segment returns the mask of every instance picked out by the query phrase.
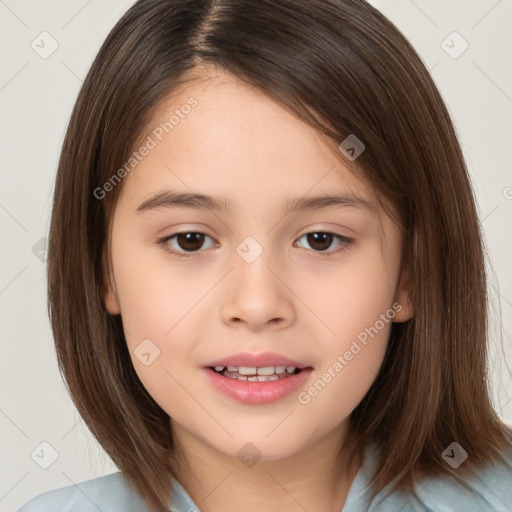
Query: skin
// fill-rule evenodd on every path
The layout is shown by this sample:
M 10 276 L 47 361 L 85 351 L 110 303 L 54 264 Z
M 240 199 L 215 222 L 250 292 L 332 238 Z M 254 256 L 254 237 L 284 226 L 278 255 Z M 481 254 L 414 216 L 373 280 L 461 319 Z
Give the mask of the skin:
M 138 377 L 155 400 L 172 418 L 170 427 L 196 478 L 180 475 L 180 481 L 203 512 L 312 510 L 340 512 L 354 477 L 343 469 L 339 478 L 333 479 L 336 455 L 345 436 L 349 416 L 368 391 L 376 377 L 386 351 L 391 321 L 307 404 L 300 403 L 295 392 L 271 404 L 243 405 L 212 388 L 202 367 L 209 362 L 243 351 L 258 353 L 271 350 L 314 367 L 304 391 L 320 378 L 366 327 L 372 326 L 397 301 L 401 306 L 392 321 L 403 322 L 413 315 L 405 271 L 401 271 L 402 234 L 398 226 L 377 205 L 372 187 L 350 172 L 314 129 L 300 121 L 260 91 L 230 75 L 220 72 L 213 81 L 195 80 L 165 99 L 149 126 L 156 127 L 192 96 L 199 104 L 124 178 L 111 229 L 111 273 L 104 296 L 106 309 L 113 315 L 121 314 L 127 342 Z M 137 214 L 136 208 L 153 194 L 169 189 L 225 196 L 235 204 L 236 213 L 188 208 L 161 208 Z M 352 206 L 335 206 L 324 210 L 286 213 L 286 199 L 336 193 L 351 193 L 376 204 L 374 213 Z M 167 253 L 158 239 L 179 232 L 205 233 L 204 243 L 195 242 L 195 254 L 186 260 Z M 263 247 L 262 255 L 249 264 L 235 250 L 250 235 Z M 160 354 L 148 367 L 133 352 L 145 338 L 159 348 Z M 304 234 L 330 232 L 355 240 L 350 246 L 334 238 L 325 251 Z M 263 456 L 253 467 L 246 467 L 236 455 L 250 441 Z M 172 248 L 186 254 L 187 245 L 175 238 L 165 243 Z

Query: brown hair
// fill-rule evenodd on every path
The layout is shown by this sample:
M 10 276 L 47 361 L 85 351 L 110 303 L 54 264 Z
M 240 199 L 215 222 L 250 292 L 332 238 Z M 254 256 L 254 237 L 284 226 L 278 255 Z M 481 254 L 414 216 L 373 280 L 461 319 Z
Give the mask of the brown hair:
M 337 144 L 353 133 L 367 146 L 357 161 L 359 172 L 394 206 L 404 233 L 403 263 L 410 271 L 415 317 L 406 322 L 393 324 L 385 360 L 371 389 L 352 413 L 345 449 L 350 466 L 359 467 L 367 443 L 376 442 L 382 451 L 371 491 L 375 493 L 396 478 L 397 488 L 412 491 L 411 483 L 422 476 L 450 475 L 461 481 L 485 464 L 500 459 L 502 450 L 511 445 L 511 432 L 494 411 L 489 396 L 487 373 L 487 294 L 483 245 L 473 194 L 455 130 L 439 92 L 417 53 L 390 21 L 363 0 L 141 0 L 135 3 L 110 32 L 92 65 L 74 107 L 62 149 L 55 186 L 48 255 L 48 307 L 61 372 L 76 407 L 97 440 L 154 511 L 167 511 L 171 480 L 180 461 L 171 434 L 168 414 L 157 405 L 137 377 L 125 342 L 121 317 L 109 315 L 103 303 L 105 281 L 104 256 L 109 253 L 109 227 L 122 182 L 100 201 L 94 194 L 127 160 L 161 100 L 202 65 L 214 65 L 254 85 Z M 455 440 L 470 453 L 466 462 L 455 471 L 442 462 L 441 452 Z

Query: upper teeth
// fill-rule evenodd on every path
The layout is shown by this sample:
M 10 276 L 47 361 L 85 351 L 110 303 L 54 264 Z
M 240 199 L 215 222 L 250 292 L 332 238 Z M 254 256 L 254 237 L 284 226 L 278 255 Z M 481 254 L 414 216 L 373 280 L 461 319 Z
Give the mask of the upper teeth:
M 254 375 L 267 376 L 275 374 L 282 374 L 286 372 L 293 373 L 297 368 L 292 366 L 288 367 L 283 366 L 259 367 L 246 367 L 226 366 L 228 367 L 220 366 L 215 366 L 215 371 L 220 372 L 226 368 L 230 372 L 237 372 L 241 375 Z

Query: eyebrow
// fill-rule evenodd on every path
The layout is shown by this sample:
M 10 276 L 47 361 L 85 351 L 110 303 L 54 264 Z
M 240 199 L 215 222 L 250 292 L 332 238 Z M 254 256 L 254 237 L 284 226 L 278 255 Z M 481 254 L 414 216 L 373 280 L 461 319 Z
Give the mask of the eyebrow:
M 194 209 L 220 211 L 228 213 L 233 213 L 235 209 L 233 204 L 226 197 L 220 196 L 213 196 L 196 193 L 182 193 L 169 190 L 155 194 L 137 207 L 136 212 L 141 213 L 157 209 L 189 208 Z M 377 209 L 375 205 L 367 200 L 348 193 L 340 194 L 311 197 L 304 197 L 296 198 L 286 203 L 286 210 L 292 212 L 321 210 L 336 206 L 341 207 L 352 207 L 361 209 L 370 213 L 376 213 Z

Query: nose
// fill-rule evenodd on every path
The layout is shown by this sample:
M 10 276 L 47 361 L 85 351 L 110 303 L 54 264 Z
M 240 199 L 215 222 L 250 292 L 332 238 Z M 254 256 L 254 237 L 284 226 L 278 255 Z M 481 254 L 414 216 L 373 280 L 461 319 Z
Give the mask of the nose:
M 273 265 L 264 251 L 256 261 L 249 263 L 241 259 L 235 262 L 235 267 L 229 274 L 221 310 L 222 321 L 232 327 L 239 328 L 245 328 L 255 332 L 270 328 L 279 329 L 286 328 L 295 322 L 295 309 L 293 303 L 293 293 L 288 286 L 287 279 L 283 272 L 278 269 L 277 265 Z

